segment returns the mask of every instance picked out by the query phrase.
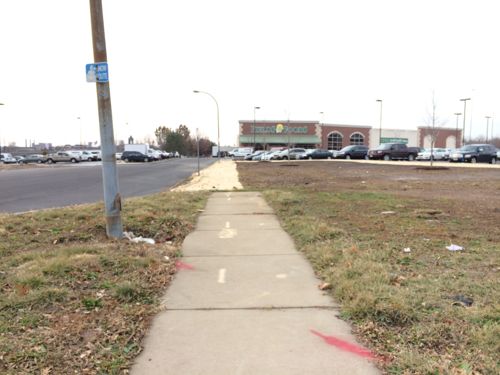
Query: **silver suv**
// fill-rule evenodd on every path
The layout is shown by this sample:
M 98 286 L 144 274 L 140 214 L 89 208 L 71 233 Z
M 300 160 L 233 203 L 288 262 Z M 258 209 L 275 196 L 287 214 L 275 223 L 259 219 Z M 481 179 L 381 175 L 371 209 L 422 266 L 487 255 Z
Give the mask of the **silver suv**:
M 66 162 L 77 163 L 81 161 L 81 157 L 78 153 L 69 151 L 60 151 L 55 153 L 47 155 L 47 161 L 45 161 L 49 164 L 52 164 L 58 162 Z

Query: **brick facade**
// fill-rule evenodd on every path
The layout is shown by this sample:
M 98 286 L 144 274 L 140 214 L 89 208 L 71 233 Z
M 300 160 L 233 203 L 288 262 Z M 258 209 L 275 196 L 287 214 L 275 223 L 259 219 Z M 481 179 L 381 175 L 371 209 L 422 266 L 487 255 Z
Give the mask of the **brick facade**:
M 324 124 L 320 127 L 322 128 L 322 148 L 328 149 L 328 138 L 330 134 L 339 134 L 342 138 L 342 143 L 341 148 L 354 144 L 351 141 L 351 137 L 356 134 L 361 135 L 363 140 L 362 144 L 368 146 L 370 139 L 370 126 L 352 126 L 344 125 Z
M 419 146 L 429 148 L 432 136 L 434 135 L 435 139 L 434 147 L 441 148 L 456 148 L 461 147 L 462 143 L 462 129 L 457 129 L 437 127 L 433 129 L 430 127 L 419 127 L 417 130 L 418 134 Z

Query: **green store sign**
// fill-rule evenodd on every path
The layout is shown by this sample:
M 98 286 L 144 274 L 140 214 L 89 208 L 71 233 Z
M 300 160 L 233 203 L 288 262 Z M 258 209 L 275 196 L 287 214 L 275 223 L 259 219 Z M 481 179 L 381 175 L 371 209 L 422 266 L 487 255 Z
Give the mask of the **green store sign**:
M 386 138 L 382 137 L 380 141 L 380 143 L 401 143 L 408 144 L 408 139 L 406 138 Z

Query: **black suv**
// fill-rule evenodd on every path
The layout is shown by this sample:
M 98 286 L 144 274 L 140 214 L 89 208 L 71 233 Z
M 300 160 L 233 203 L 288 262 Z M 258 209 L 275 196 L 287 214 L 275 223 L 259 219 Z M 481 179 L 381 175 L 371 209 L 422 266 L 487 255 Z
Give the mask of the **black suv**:
M 128 162 L 135 161 L 140 162 L 150 162 L 154 160 L 154 158 L 150 156 L 137 151 L 125 151 L 122 153 L 121 160 Z
M 449 161 L 452 162 L 471 162 L 469 163 L 484 162 L 494 164 L 497 162 L 497 152 L 495 146 L 488 144 L 469 144 L 471 145 L 466 145 L 461 148 L 450 153 Z
M 367 146 L 359 145 L 351 145 L 343 148 L 339 151 L 335 151 L 333 155 L 334 155 L 334 158 L 339 159 L 368 159 L 368 148 Z

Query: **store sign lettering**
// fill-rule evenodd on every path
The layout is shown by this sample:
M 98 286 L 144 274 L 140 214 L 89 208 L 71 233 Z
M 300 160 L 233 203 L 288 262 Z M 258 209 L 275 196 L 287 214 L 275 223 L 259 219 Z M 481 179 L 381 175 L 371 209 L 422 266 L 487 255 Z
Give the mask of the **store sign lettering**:
M 280 124 L 275 125 L 277 126 L 258 126 L 252 127 L 256 134 L 307 134 L 309 128 L 305 127 L 294 127 L 286 125 Z

